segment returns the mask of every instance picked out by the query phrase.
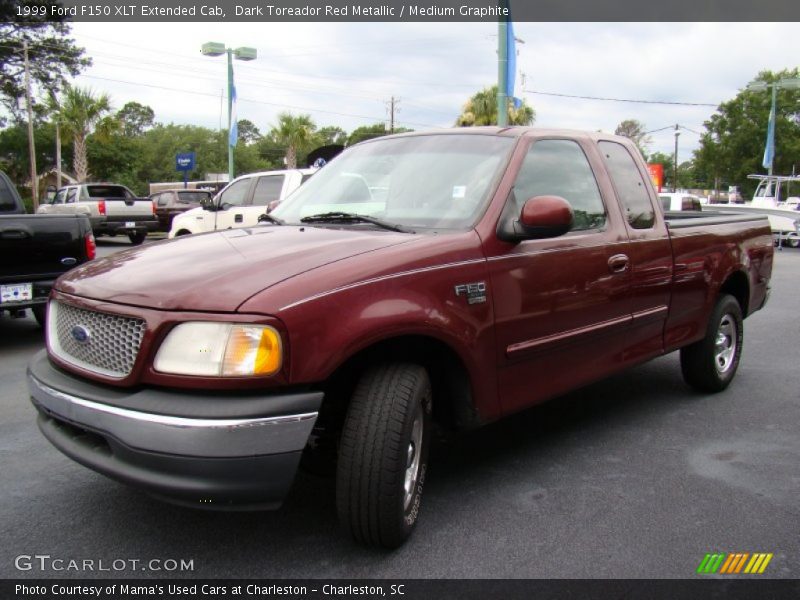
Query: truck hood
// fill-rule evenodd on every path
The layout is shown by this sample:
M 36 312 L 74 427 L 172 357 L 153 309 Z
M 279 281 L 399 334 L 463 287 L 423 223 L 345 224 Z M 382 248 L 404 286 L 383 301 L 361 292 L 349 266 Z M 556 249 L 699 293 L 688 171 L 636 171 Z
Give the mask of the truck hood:
M 372 230 L 282 226 L 262 226 L 178 238 L 123 251 L 72 270 L 57 282 L 56 288 L 63 292 L 83 297 L 157 309 L 220 312 L 232 312 L 253 295 L 287 279 L 316 268 L 351 257 L 415 240 L 414 235 Z

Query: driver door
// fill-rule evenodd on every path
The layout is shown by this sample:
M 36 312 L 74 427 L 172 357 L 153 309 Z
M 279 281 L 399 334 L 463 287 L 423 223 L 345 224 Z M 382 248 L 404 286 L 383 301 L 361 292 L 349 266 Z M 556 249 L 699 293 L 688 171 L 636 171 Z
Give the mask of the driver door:
M 245 206 L 249 196 L 251 186 L 254 180 L 251 176 L 243 179 L 236 180 L 223 190 L 218 197 L 216 203 L 217 211 L 213 213 L 215 220 L 215 225 L 213 229 L 219 230 L 245 226 L 244 225 Z

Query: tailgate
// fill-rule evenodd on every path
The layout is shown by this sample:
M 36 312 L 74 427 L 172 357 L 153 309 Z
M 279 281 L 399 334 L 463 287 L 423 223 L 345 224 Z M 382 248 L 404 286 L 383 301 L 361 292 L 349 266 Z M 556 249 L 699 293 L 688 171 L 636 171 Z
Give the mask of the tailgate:
M 129 217 L 153 219 L 153 205 L 151 200 L 147 199 L 137 199 L 105 198 L 106 210 L 107 217 L 116 217 L 120 218 Z
M 91 230 L 86 216 L 47 215 L 0 216 L 0 282 L 5 283 L 30 281 L 53 278 L 86 260 L 84 234 Z

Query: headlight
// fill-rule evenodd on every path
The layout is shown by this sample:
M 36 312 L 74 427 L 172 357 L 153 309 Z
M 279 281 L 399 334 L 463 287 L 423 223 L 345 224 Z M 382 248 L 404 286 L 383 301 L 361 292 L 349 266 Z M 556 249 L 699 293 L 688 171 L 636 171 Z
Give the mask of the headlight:
M 155 370 L 164 373 L 203 376 L 234 376 L 272 375 L 280 369 L 282 360 L 281 338 L 276 330 L 269 326 L 204 322 L 181 323 L 169 333 L 157 352 L 154 365 Z

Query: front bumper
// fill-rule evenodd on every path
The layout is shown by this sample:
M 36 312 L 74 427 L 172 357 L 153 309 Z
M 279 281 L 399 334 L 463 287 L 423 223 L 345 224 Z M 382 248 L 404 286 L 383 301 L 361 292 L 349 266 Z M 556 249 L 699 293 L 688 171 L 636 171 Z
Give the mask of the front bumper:
M 199 397 L 194 405 L 191 394 L 150 389 L 133 391 L 110 388 L 77 378 L 53 366 L 43 350 L 35 356 L 28 367 L 28 384 L 32 401 L 39 413 L 38 424 L 45 437 L 68 457 L 98 472 L 171 501 L 202 508 L 274 508 L 280 505 L 291 485 L 303 450 L 316 420 L 323 393 L 310 392 L 276 396 L 250 396 L 215 394 L 211 397 Z

